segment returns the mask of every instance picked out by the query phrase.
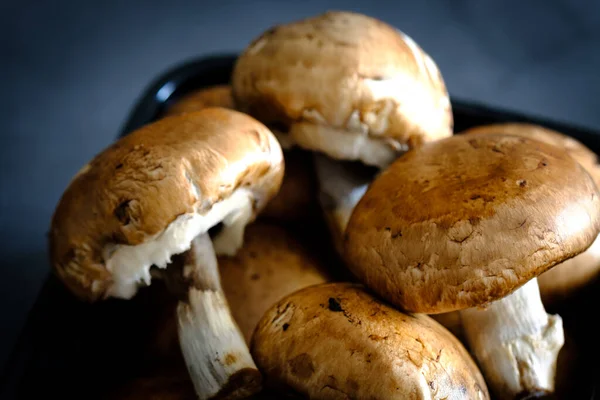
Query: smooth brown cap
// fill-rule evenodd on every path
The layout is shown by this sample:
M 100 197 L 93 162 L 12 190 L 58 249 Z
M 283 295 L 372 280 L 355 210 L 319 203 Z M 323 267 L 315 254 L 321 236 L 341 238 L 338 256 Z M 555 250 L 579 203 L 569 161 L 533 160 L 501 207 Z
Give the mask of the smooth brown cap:
M 345 256 L 350 268 L 359 279 L 397 306 L 413 312 L 439 313 L 483 305 L 507 295 L 555 265 L 586 250 L 600 232 L 600 203 L 598 189 L 586 171 L 562 150 L 538 141 L 507 135 L 482 134 L 477 136 L 459 135 L 414 149 L 397 160 L 373 182 L 354 210 L 346 231 Z
M 437 65 L 414 41 L 392 26 L 374 18 L 354 12 L 331 11 L 312 17 L 273 27 L 255 39 L 238 58 L 232 76 L 233 97 L 237 108 L 253 115 L 268 125 L 272 124 L 289 128 L 293 124 L 307 124 L 341 129 L 347 132 L 358 132 L 369 138 L 382 140 L 394 150 L 404 149 L 408 146 L 446 137 L 452 134 L 453 119 L 447 90 Z
M 600 187 L 600 165 L 598 155 L 582 143 L 573 137 L 567 135 L 538 125 L 526 123 L 499 123 L 474 127 L 462 132 L 465 134 L 477 134 L 488 133 L 507 134 L 540 141 L 555 146 L 564 150 L 588 171 L 598 186 Z
M 203 88 L 190 92 L 179 99 L 167 108 L 165 115 L 175 115 L 202 110 L 202 109 L 212 107 L 221 107 L 231 109 L 235 109 L 233 102 L 230 85 L 217 85 L 212 87 Z
M 574 293 L 594 280 L 600 273 L 600 237 L 587 250 L 572 258 L 567 260 L 537 277 L 542 299 L 545 306 L 552 306 L 567 299 Z M 464 134 L 500 133 L 523 137 L 544 142 L 562 149 L 583 166 L 600 188 L 600 166 L 597 154 L 573 137 L 542 126 L 525 123 L 500 123 L 475 127 L 464 131 Z
M 433 398 L 489 399 L 488 391 L 483 378 L 475 363 L 461 343 L 444 328 L 426 315 L 405 314 L 387 305 L 371 295 L 361 285 L 349 283 L 328 283 L 309 287 L 287 296 L 265 313 L 254 334 L 251 347 L 252 355 L 270 387 L 288 387 L 305 398 L 342 399 L 386 399 Z
M 235 257 L 219 257 L 219 267 L 222 285 L 235 320 L 248 343 L 259 320 L 270 307 L 285 296 L 305 287 L 326 282 L 330 279 L 326 267 L 316 255 L 312 254 L 306 246 L 291 232 L 283 227 L 272 224 L 257 223 L 248 227 L 244 246 Z
M 312 155 L 308 152 L 297 148 L 290 150 L 284 150 L 285 170 L 285 175 L 280 189 L 276 196 L 267 204 L 260 217 L 270 218 L 281 221 L 298 221 L 308 218 L 313 218 L 320 216 L 317 199 L 317 182 L 313 164 Z
M 236 188 L 245 187 L 254 195 L 254 212 L 259 212 L 276 193 L 281 183 L 284 170 L 282 151 L 274 136 L 263 124 L 242 113 L 221 108 L 208 108 L 201 111 L 178 116 L 167 117 L 145 126 L 121 139 L 100 153 L 72 181 L 62 196 L 53 215 L 49 237 L 51 262 L 58 275 L 78 297 L 92 301 L 102 298 L 111 284 L 111 273 L 106 269 L 103 252 L 108 244 L 138 245 L 160 233 L 180 215 L 188 213 L 207 213 L 217 203 L 231 195 Z

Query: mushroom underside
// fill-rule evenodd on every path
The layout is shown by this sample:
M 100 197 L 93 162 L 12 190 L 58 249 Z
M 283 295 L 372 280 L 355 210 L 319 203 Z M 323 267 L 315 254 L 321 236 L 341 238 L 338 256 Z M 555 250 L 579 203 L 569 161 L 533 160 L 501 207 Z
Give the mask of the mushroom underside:
M 180 347 L 191 379 L 199 399 L 206 399 L 227 396 L 227 398 L 243 398 L 259 391 L 261 386 L 261 377 L 253 361 L 244 338 L 232 316 L 221 285 L 216 255 L 234 255 L 242 245 L 245 227 L 252 220 L 253 204 L 251 193 L 244 189 L 237 189 L 231 196 L 215 204 L 207 214 L 194 213 L 181 215 L 156 237 L 136 246 L 119 246 L 111 252 L 107 265 L 112 271 L 116 281 L 110 292 L 115 297 L 128 298 L 134 295 L 140 285 L 149 284 L 152 275 L 164 278 L 171 292 L 179 298 L 176 312 Z M 212 241 L 208 230 L 217 226 L 221 227 Z

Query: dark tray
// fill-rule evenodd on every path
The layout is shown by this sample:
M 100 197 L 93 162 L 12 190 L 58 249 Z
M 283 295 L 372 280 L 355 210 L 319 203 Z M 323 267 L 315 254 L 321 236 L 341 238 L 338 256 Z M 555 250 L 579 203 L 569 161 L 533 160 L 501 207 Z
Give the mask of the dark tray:
M 135 353 L 130 344 L 138 342 L 140 333 L 135 324 L 144 324 L 151 318 L 152 310 L 140 311 L 140 302 L 152 302 L 146 292 L 135 302 L 109 301 L 96 305 L 85 304 L 78 301 L 64 288 L 54 275 L 50 273 L 35 303 L 2 377 L 0 399 L 54 398 L 101 399 L 106 389 L 131 379 L 131 371 L 139 367 L 140 360 L 125 356 Z M 197 88 L 228 82 L 236 55 L 217 55 L 186 63 L 167 72 L 150 85 L 140 98 L 122 130 L 121 136 L 159 117 L 169 104 L 187 92 Z M 594 284 L 559 309 L 547 311 L 561 313 L 577 346 L 586 348 L 578 365 L 576 392 L 569 392 L 569 399 L 581 398 L 594 400 L 598 378 L 597 360 L 600 353 L 596 331 L 592 329 L 593 319 L 599 305 L 598 284 Z M 452 98 L 456 132 L 481 124 L 510 121 L 530 122 L 551 128 L 575 137 L 596 152 L 600 154 L 599 134 L 583 128 L 544 119 L 496 109 Z

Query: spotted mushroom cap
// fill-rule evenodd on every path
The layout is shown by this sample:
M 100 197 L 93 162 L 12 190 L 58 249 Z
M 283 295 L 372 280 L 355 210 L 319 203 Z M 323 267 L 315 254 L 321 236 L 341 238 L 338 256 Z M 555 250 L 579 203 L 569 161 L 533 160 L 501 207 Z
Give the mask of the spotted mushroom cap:
M 586 250 L 600 232 L 600 203 L 598 189 L 586 171 L 562 150 L 544 143 L 520 137 L 495 134 L 475 135 L 458 135 L 411 150 L 401 157 L 375 179 L 354 210 L 346 231 L 344 254 L 350 268 L 359 279 L 392 303 L 408 311 L 432 314 L 452 311 L 486 304 L 507 295 L 555 265 Z
M 547 306 L 553 306 L 566 299 L 593 281 L 600 273 L 600 237 L 597 237 L 593 244 L 584 252 L 563 262 L 539 276 L 538 281 L 540 292 L 543 302 Z M 592 177 L 600 189 L 600 165 L 597 154 L 575 138 L 539 125 L 524 123 L 499 123 L 479 126 L 466 130 L 462 134 L 474 135 L 488 133 L 508 134 L 540 141 L 564 150 L 574 159 L 581 164 Z
M 336 159 L 360 160 L 371 165 L 380 166 L 390 162 L 394 155 L 413 145 L 446 137 L 452 134 L 453 121 L 448 93 L 437 65 L 411 38 L 384 22 L 356 12 L 330 11 L 313 17 L 273 27 L 254 40 L 237 59 L 232 76 L 233 97 L 238 108 L 253 115 L 266 124 L 284 127 L 289 140 L 306 149 L 321 151 Z
M 265 313 L 253 335 L 251 350 L 254 359 L 263 373 L 269 387 L 289 388 L 304 398 L 343 399 L 405 399 L 409 398 L 436 399 L 450 398 L 463 399 L 489 399 L 488 389 L 479 369 L 464 347 L 450 332 L 426 315 L 402 313 L 371 295 L 362 285 L 347 283 L 329 283 L 309 287 L 285 297 Z
M 263 124 L 242 113 L 221 108 L 208 108 L 201 111 L 178 116 L 167 117 L 143 127 L 119 140 L 92 159 L 75 177 L 62 195 L 52 218 L 49 236 L 50 255 L 53 268 L 69 289 L 82 299 L 94 301 L 108 296 L 114 282 L 109 261 L 117 249 L 130 249 L 143 244 L 149 255 L 148 261 L 156 265 L 169 262 L 172 253 L 155 244 L 168 234 L 174 237 L 171 244 L 176 253 L 187 250 L 200 225 L 197 221 L 208 218 L 214 207 L 241 191 L 252 197 L 254 213 L 258 213 L 280 188 L 284 170 L 282 151 L 274 136 Z M 140 265 L 139 252 L 128 261 L 128 267 L 145 269 L 146 275 L 151 265 Z M 167 230 L 175 224 L 187 230 L 180 235 Z

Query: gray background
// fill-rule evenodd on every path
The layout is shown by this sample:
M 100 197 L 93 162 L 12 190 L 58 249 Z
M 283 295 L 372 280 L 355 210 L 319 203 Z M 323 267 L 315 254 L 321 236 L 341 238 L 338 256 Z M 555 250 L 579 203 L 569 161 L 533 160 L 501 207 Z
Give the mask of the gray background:
M 92 2 L 59 0 L 34 2 L 13 0 L 0 4 L 0 126 L 1 144 L 0 169 L 2 276 L 0 280 L 0 365 L 3 365 L 48 269 L 45 236 L 54 206 L 73 174 L 95 154 L 114 139 L 138 96 L 152 79 L 169 68 L 192 58 L 215 52 L 240 51 L 251 39 L 270 26 L 330 9 L 344 9 L 361 11 L 389 22 L 413 37 L 438 63 L 452 95 L 600 129 L 599 95 L 600 89 L 600 1 L 498 1 L 472 0 L 367 2 L 353 1 L 235 1 L 218 0 L 210 5 L 201 1 Z

